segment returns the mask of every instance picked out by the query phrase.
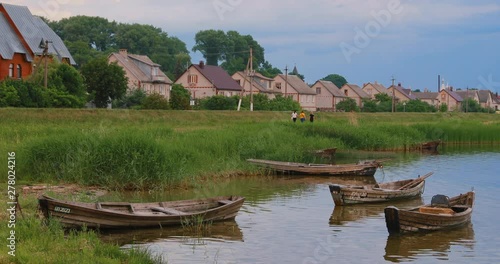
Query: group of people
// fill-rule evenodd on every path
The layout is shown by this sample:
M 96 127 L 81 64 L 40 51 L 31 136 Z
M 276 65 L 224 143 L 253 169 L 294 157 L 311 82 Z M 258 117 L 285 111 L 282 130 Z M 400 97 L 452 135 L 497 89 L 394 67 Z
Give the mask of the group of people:
M 298 117 L 302 123 L 305 122 L 306 118 L 306 115 L 303 110 L 298 116 L 297 111 L 293 111 L 291 118 L 295 124 L 297 117 Z M 310 112 L 309 117 L 310 122 L 313 122 L 314 120 L 314 113 L 312 112 Z

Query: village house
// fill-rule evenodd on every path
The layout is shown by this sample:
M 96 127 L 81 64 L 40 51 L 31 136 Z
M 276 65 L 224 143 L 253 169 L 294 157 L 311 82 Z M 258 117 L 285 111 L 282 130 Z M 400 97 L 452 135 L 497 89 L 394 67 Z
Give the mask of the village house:
M 350 98 L 354 100 L 359 108 L 363 108 L 363 100 L 366 99 L 371 99 L 371 96 L 362 90 L 358 85 L 352 84 L 345 84 L 341 89 L 342 92 L 345 96 Z
M 371 96 L 371 99 L 375 99 L 375 97 L 376 95 L 381 93 L 384 94 L 388 94 L 388 90 L 381 84 L 376 81 L 373 83 L 368 83 L 364 84 L 362 90 L 366 93 Z
M 318 80 L 312 87 L 316 92 L 316 106 L 318 111 L 336 111 L 336 105 L 347 98 L 333 82 L 322 80 Z
M 186 71 L 174 83 L 183 85 L 191 94 L 191 101 L 196 100 L 217 95 L 222 95 L 228 97 L 241 94 L 242 88 L 221 66 L 205 65 L 202 60 L 199 64 L 191 64 Z
M 412 94 L 416 99 L 429 104 L 429 105 L 437 107 L 439 104 L 439 98 L 438 100 L 439 93 L 437 92 L 431 92 L 425 91 L 423 92 L 412 92 Z
M 275 77 L 274 80 L 275 89 L 279 91 L 286 97 L 291 97 L 301 105 L 302 109 L 309 111 L 316 111 L 316 91 L 310 87 L 301 79 L 296 75 L 286 75 L 280 74 Z
M 450 88 L 442 89 L 439 93 L 439 97 L 438 95 L 439 101 L 439 107 L 440 107 L 444 104 L 446 104 L 448 108 L 448 111 L 461 111 L 461 105 L 463 100 L 462 97 L 455 92 L 452 87 L 448 87 Z
M 281 94 L 281 91 L 275 90 L 273 85 L 274 83 L 274 79 L 266 77 L 261 74 L 256 72 L 251 75 L 249 75 L 245 72 L 240 71 L 233 74 L 232 77 L 243 89 L 243 95 L 249 95 L 251 92 L 255 94 L 260 93 L 267 95 L 270 99 L 274 99 L 277 94 Z
M 388 88 L 388 92 L 389 96 L 394 97 L 396 102 L 406 102 L 411 100 L 415 100 L 417 99 L 416 97 L 412 95 L 412 93 L 411 89 L 407 89 L 402 86 L 399 82 L 398 85 L 392 85 Z
M 498 109 L 498 106 L 497 101 L 495 97 L 496 97 L 491 91 L 487 90 L 478 90 L 479 103 L 481 106 L 482 107 L 488 109 Z
M 109 63 L 116 63 L 123 68 L 128 79 L 128 93 L 138 89 L 143 91 L 147 94 L 152 94 L 154 93 L 159 94 L 168 99 L 169 99 L 172 82 L 160 69 L 161 65 L 154 63 L 148 56 L 129 54 L 126 49 L 120 49 L 118 53 L 112 53 L 108 58 Z
M 473 89 L 469 89 L 465 90 L 459 90 L 455 91 L 464 101 L 470 99 L 471 99 L 479 103 L 480 99 L 479 98 L 479 94 L 477 90 Z
M 21 79 L 26 78 L 32 74 L 36 67 L 40 66 L 43 61 L 44 52 L 46 50 L 47 60 L 56 60 L 73 65 L 77 65 L 61 39 L 40 17 L 33 16 L 27 7 L 0 3 L 0 80 L 11 78 Z

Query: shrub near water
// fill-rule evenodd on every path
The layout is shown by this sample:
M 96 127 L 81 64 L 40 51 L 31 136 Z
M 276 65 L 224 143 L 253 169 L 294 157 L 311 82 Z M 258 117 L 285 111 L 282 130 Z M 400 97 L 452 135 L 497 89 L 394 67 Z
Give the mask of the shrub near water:
M 59 137 L 49 137 L 27 144 L 25 151 L 26 168 L 36 180 L 42 181 L 47 180 L 51 181 L 60 180 L 90 185 L 99 185 L 111 188 L 140 188 L 147 185 L 163 184 L 173 180 L 168 176 L 172 174 L 172 170 L 167 163 L 161 162 L 166 160 L 166 152 L 158 146 L 152 138 L 142 134 L 129 133 L 102 135 L 94 133 L 89 135 L 81 135 L 71 134 Z

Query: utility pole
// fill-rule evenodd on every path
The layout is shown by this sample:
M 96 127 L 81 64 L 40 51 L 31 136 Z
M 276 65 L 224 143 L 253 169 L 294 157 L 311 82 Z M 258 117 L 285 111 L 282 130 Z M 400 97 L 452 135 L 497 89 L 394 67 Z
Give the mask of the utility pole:
M 48 58 L 47 60 L 48 52 L 48 45 L 49 41 L 47 40 L 46 39 L 44 46 L 44 48 L 42 56 L 43 57 L 45 61 L 44 62 L 45 65 L 43 66 L 45 67 L 44 72 L 44 88 L 47 89 L 48 83 Z
M 285 71 L 285 98 L 287 98 L 287 89 L 288 83 L 287 79 L 288 73 L 288 67 L 286 64 Z
M 394 76 L 392 76 L 392 84 L 393 88 L 392 95 L 392 111 L 394 114 L 395 110 L 395 88 L 396 90 L 395 81 L 396 80 Z
M 250 48 L 250 111 L 253 111 L 253 74 L 254 76 L 253 67 L 253 50 L 254 49 Z

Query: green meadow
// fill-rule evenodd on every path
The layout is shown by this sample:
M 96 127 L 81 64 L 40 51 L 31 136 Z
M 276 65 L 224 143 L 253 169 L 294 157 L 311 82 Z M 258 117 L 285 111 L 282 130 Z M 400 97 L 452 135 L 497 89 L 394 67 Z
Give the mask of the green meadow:
M 39 183 L 50 184 L 76 184 L 84 186 L 96 186 L 111 190 L 159 190 L 181 187 L 192 188 L 203 182 L 224 178 L 259 174 L 258 169 L 244 161 L 249 158 L 307 162 L 312 151 L 335 147 L 341 152 L 404 151 L 412 146 L 428 141 L 440 139 L 446 144 L 500 145 L 500 114 L 432 113 L 315 113 L 315 122 L 293 123 L 288 112 L 175 111 L 90 110 L 50 109 L 22 109 L 2 108 L 0 112 L 0 152 L 4 158 L 4 165 L 0 167 L 4 189 L 0 202 L 5 206 L 7 202 L 8 159 L 8 153 L 15 152 L 16 187 L 19 192 L 22 185 Z M 117 246 L 101 242 L 94 231 L 80 232 L 67 232 L 54 222 L 43 223 L 36 213 L 37 200 L 34 194 L 20 196 L 25 218 L 18 217 L 16 225 L 16 257 L 8 257 L 5 246 L 0 258 L 0 262 L 27 263 L 160 263 L 158 259 L 141 250 L 120 250 Z M 0 225 L 2 237 L 7 238 L 11 229 L 6 225 Z M 0 220 L 4 223 L 10 218 L 6 210 L 2 210 Z
M 249 158 L 268 159 L 290 161 L 305 161 L 305 153 L 320 149 L 337 147 L 339 151 L 348 150 L 378 151 L 391 150 L 404 150 L 415 144 L 440 139 L 447 144 L 500 144 L 500 116 L 495 114 L 425 113 L 316 113 L 316 122 L 292 123 L 288 112 L 175 111 L 86 110 L 48 109 L 0 109 L 0 148 L 4 153 L 16 151 L 17 160 L 18 180 L 26 183 L 47 182 L 60 182 L 102 186 L 111 189 L 138 189 L 163 188 L 181 184 L 195 183 L 198 179 L 254 173 L 256 169 L 244 161 Z M 0 171 L 7 170 L 5 165 Z

